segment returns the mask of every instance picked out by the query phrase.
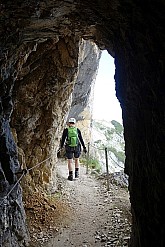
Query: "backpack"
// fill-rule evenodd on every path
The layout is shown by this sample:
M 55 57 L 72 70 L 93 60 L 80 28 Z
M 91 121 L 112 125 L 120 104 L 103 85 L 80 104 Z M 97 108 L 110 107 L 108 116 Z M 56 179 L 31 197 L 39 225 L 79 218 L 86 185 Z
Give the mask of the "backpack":
M 78 133 L 77 128 L 73 126 L 74 127 L 68 127 L 68 139 L 67 144 L 71 147 L 76 147 L 78 144 Z

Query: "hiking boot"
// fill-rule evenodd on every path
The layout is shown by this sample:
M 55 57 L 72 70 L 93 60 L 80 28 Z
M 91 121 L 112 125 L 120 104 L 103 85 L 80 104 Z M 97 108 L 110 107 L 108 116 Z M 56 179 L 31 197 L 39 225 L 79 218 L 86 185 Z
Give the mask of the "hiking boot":
M 68 180 L 73 181 L 73 172 L 71 170 L 69 173 Z
M 75 178 L 79 178 L 79 172 L 77 171 L 75 171 Z
M 73 181 L 73 175 L 69 175 L 68 178 L 68 180 Z

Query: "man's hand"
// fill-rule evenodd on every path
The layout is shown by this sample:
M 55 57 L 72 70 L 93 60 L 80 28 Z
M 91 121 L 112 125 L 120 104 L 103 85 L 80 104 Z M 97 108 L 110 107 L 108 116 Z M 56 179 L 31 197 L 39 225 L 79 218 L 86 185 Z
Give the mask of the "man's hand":
M 86 155 L 87 151 L 86 146 L 85 148 L 84 146 L 83 151 Z
M 57 158 L 60 158 L 61 153 L 61 149 L 60 147 L 57 151 Z

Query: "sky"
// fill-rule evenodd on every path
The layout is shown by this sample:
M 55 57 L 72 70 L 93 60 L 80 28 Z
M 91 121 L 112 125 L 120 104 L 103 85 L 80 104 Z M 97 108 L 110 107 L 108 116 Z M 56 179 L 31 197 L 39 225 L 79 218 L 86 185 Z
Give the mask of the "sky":
M 107 51 L 103 51 L 101 57 L 99 65 L 98 73 L 96 79 L 94 90 L 94 94 L 93 115 L 93 119 L 100 120 L 104 120 L 108 121 L 115 120 L 121 123 L 122 125 L 122 113 L 121 109 L 120 104 L 116 96 L 115 87 L 115 83 L 114 78 L 115 70 L 114 59 L 109 55 Z

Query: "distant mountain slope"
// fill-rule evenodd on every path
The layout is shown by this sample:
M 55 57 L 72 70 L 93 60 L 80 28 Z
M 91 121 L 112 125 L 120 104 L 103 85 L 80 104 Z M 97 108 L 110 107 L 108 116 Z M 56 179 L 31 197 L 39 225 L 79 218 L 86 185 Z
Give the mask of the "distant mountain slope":
M 111 173 L 121 171 L 123 171 L 124 167 L 125 158 L 124 149 L 125 145 L 123 135 L 123 127 L 120 123 L 115 120 L 108 122 L 104 120 L 93 120 L 92 129 L 92 142 L 90 146 L 90 151 L 91 155 L 97 159 L 98 159 L 101 164 L 102 168 L 102 172 L 106 172 L 105 153 L 105 148 L 107 148 L 108 152 L 108 158 L 109 172 Z

